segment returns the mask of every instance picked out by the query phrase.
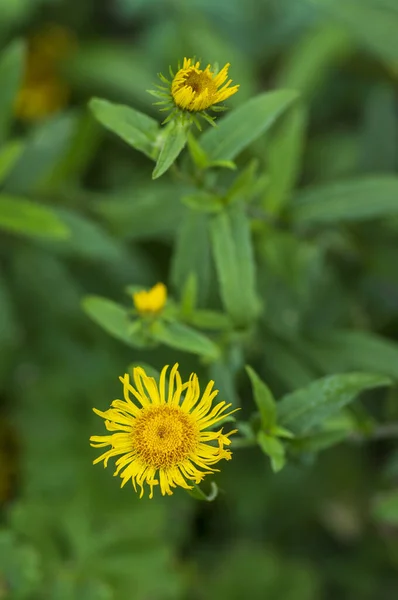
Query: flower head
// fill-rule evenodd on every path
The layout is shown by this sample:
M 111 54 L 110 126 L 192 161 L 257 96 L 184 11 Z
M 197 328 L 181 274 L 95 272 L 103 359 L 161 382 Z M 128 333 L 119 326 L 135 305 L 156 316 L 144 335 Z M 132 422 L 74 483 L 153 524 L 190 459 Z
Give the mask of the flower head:
M 205 476 L 218 471 L 213 466 L 222 459 L 230 460 L 232 452 L 224 447 L 230 444 L 229 436 L 237 431 L 226 434 L 221 431 L 206 431 L 235 411 L 227 411 L 232 406 L 223 401 L 213 407 L 213 400 L 219 391 L 213 389 L 214 382 L 210 381 L 201 397 L 198 377 L 193 372 L 186 383 L 182 383 L 177 364 L 171 369 L 168 386 L 166 382 L 167 365 L 161 372 L 159 383 L 152 377 L 147 376 L 143 368 L 135 367 L 133 371 L 134 386 L 128 374 L 119 378 L 123 385 L 124 400 L 114 400 L 108 410 L 104 412 L 94 408 L 94 412 L 105 419 L 105 427 L 113 434 L 101 436 L 91 436 L 90 441 L 93 447 L 111 447 L 95 460 L 93 464 L 103 461 L 106 468 L 109 459 L 117 455 L 115 476 L 120 475 L 123 487 L 130 479 L 136 492 L 138 484 L 141 490 L 140 497 L 144 496 L 144 484 L 149 486 L 152 499 L 154 486 L 159 484 L 162 495 L 173 493 L 172 489 L 178 486 L 187 489 L 192 489 L 192 483 L 200 483 Z
M 230 86 L 232 80 L 230 79 L 226 82 L 228 75 L 229 63 L 226 64 L 221 71 L 217 74 L 211 71 L 211 66 L 208 64 L 205 70 L 201 70 L 199 61 L 195 62 L 191 59 L 184 58 L 183 68 L 179 69 L 172 82 L 171 87 L 171 93 L 175 103 L 179 108 L 193 112 L 198 112 L 209 108 L 216 104 L 225 100 L 238 91 L 240 85 Z
M 173 110 L 166 121 L 170 119 L 176 113 L 181 113 L 194 121 L 196 112 L 212 123 L 214 119 L 205 112 L 208 108 L 215 111 L 225 109 L 216 105 L 227 99 L 238 91 L 239 85 L 231 86 L 232 80 L 228 78 L 228 70 L 231 64 L 227 63 L 219 72 L 213 71 L 210 64 L 204 69 L 200 69 L 200 62 L 190 58 L 184 58 L 182 68 L 179 68 L 175 76 L 170 68 L 171 81 L 160 74 L 159 76 L 164 85 L 158 87 L 160 91 L 151 91 L 152 94 L 162 99 L 158 104 L 166 104 L 165 108 L 160 110 Z
M 142 315 L 155 315 L 162 311 L 167 301 L 167 287 L 162 283 L 158 283 L 149 290 L 142 290 L 133 294 L 133 300 L 136 310 Z

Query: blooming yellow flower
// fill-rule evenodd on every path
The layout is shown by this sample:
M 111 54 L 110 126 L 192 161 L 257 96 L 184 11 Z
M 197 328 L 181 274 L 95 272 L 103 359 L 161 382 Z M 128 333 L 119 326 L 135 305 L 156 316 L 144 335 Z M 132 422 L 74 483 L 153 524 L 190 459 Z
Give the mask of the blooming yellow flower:
M 162 283 L 158 283 L 148 291 L 144 290 L 137 292 L 133 294 L 133 300 L 135 308 L 140 314 L 145 315 L 157 314 L 163 310 L 167 300 L 167 287 Z
M 26 121 L 34 121 L 39 120 L 61 109 L 67 104 L 69 96 L 69 88 L 59 74 L 59 63 L 70 55 L 75 47 L 75 40 L 70 31 L 58 25 L 49 25 L 30 38 L 29 42 L 23 83 L 15 100 L 14 113 L 20 119 Z
M 227 411 L 232 406 L 223 401 L 212 407 L 213 400 L 219 391 L 213 389 L 214 382 L 210 381 L 201 397 L 197 375 L 193 372 L 186 383 L 182 383 L 177 364 L 171 369 L 168 386 L 166 382 L 167 365 L 162 370 L 158 385 L 153 377 L 147 376 L 143 368 L 137 367 L 133 369 L 134 387 L 128 374 L 119 378 L 123 385 L 124 400 L 113 400 L 111 408 L 103 412 L 94 408 L 94 412 L 105 419 L 105 428 L 114 434 L 101 436 L 91 436 L 90 441 L 93 447 L 112 447 L 95 460 L 93 464 L 103 461 L 106 468 L 109 458 L 121 455 L 116 462 L 115 476 L 119 475 L 122 479 L 122 488 L 130 479 L 135 490 L 140 487 L 140 497 L 144 496 L 144 484 L 149 486 L 152 499 L 154 486 L 159 484 L 162 495 L 173 493 L 172 489 L 178 486 L 187 489 L 192 489 L 192 483 L 200 483 L 204 477 L 217 471 L 213 466 L 221 460 L 231 458 L 231 451 L 224 448 L 230 444 L 229 436 L 236 432 L 205 431 L 236 411 Z
M 170 69 L 171 81 L 161 74 L 159 76 L 164 85 L 158 85 L 156 91 L 149 92 L 162 100 L 156 104 L 166 106 L 159 110 L 171 110 L 171 113 L 164 122 L 170 120 L 174 115 L 178 114 L 184 118 L 197 123 L 196 114 L 199 114 L 212 124 L 215 119 L 206 113 L 207 108 L 216 111 L 226 110 L 224 106 L 217 106 L 238 91 L 239 85 L 231 86 L 232 80 L 228 78 L 229 62 L 218 72 L 212 69 L 210 64 L 204 69 L 200 69 L 200 61 L 190 58 L 184 58 L 182 68 L 179 67 L 176 74 Z
M 191 59 L 184 58 L 183 68 L 179 69 L 172 82 L 171 87 L 171 94 L 176 105 L 181 109 L 196 112 L 208 109 L 214 105 L 227 99 L 238 91 L 240 85 L 230 86 L 232 80 L 230 79 L 226 82 L 228 75 L 229 63 L 226 64 L 221 71 L 217 74 L 211 71 L 211 65 L 207 65 L 206 69 L 201 70 L 199 61 L 195 62 Z

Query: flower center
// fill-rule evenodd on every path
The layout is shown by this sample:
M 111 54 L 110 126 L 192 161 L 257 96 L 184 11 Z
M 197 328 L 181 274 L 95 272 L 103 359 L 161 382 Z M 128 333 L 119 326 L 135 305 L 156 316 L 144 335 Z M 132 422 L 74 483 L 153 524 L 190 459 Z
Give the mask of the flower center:
M 209 97 L 217 92 L 217 87 L 213 81 L 211 77 L 204 72 L 198 72 L 193 69 L 188 72 L 183 85 L 188 86 L 198 95 L 203 94 L 207 90 Z
M 183 461 L 196 448 L 199 437 L 199 433 L 192 418 L 178 407 L 165 405 L 146 408 L 136 420 L 132 434 L 133 440 L 133 448 L 143 463 L 149 467 L 162 468 L 171 467 Z

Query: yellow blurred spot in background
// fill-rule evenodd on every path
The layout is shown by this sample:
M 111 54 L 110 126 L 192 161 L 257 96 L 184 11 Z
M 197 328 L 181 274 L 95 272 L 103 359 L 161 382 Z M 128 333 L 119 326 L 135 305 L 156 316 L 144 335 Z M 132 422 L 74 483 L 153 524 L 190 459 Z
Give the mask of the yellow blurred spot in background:
M 63 80 L 60 70 L 61 63 L 73 52 L 76 46 L 76 39 L 71 31 L 61 26 L 52 24 L 45 27 L 31 37 L 28 43 L 28 49 L 24 79 L 20 90 L 17 96 L 14 109 L 16 117 L 24 121 L 34 121 L 39 120 L 61 109 L 68 103 L 70 90 L 68 84 Z

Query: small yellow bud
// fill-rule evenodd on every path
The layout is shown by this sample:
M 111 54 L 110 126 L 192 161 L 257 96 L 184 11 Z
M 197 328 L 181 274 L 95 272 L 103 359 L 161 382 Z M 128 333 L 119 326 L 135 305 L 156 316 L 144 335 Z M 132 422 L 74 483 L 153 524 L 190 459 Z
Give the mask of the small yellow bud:
M 158 283 L 149 290 L 143 290 L 133 294 L 133 300 L 136 310 L 142 315 L 156 314 L 162 311 L 167 301 L 167 287 L 162 283 Z

